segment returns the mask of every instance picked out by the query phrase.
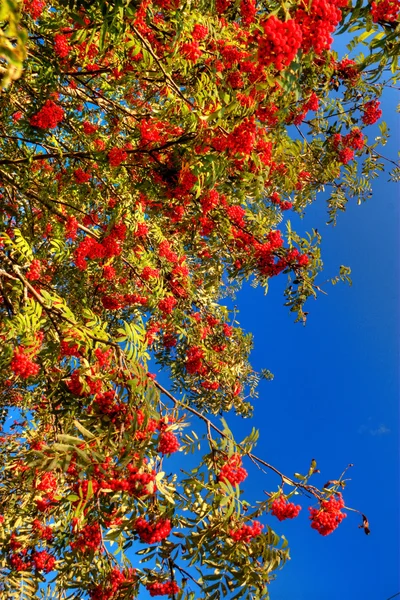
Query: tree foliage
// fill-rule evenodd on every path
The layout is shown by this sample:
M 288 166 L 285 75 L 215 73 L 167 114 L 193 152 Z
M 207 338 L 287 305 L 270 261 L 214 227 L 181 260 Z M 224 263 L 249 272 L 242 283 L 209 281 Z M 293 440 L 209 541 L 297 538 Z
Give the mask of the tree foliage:
M 319 489 L 308 481 L 318 471 L 314 460 L 305 475 L 286 476 L 253 452 L 259 433 L 255 429 L 242 441 L 235 440 L 224 418 L 221 426 L 215 418 L 231 411 L 249 418 L 259 378 L 249 362 L 252 337 L 242 330 L 228 300 L 246 280 L 267 290 L 271 277 L 287 277 L 285 304 L 300 322 L 306 321 L 305 302 L 321 290 L 317 278 L 323 267 L 318 231 L 302 236 L 292 229 L 289 214 L 302 215 L 321 193 L 329 190 L 327 205 L 331 223 L 352 197 L 361 202 L 371 195 L 371 181 L 383 168 L 377 147 L 386 141 L 386 125 L 380 120 L 381 137 L 368 140 L 368 127 L 380 119 L 381 78 L 396 70 L 398 50 L 398 3 L 393 0 L 351 5 L 344 0 L 313 0 L 309 3 L 242 0 L 119 0 L 73 1 L 25 0 L 18 6 L 9 0 L 2 4 L 1 54 L 4 88 L 1 95 L 0 178 L 1 233 L 0 264 L 0 376 L 3 429 L 0 456 L 0 554 L 2 591 L 9 598 L 89 598 L 93 600 L 124 600 L 147 592 L 177 599 L 268 598 L 268 584 L 288 558 L 287 541 L 272 530 L 274 519 L 296 518 L 301 494 L 311 498 L 310 525 L 324 536 L 334 531 L 344 518 L 344 474 Z M 276 488 L 253 507 L 244 498 L 247 460 L 276 475 Z M 369 43 L 370 55 L 356 61 L 333 52 L 331 35 L 339 28 L 358 34 L 350 44 Z M 166 390 L 148 369 L 168 372 L 172 389 Z M 349 268 L 342 266 L 333 281 L 349 281 Z

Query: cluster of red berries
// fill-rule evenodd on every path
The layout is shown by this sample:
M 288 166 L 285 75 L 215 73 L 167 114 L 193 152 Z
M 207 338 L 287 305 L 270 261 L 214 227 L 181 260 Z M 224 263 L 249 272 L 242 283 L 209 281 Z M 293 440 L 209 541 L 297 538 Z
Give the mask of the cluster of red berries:
M 331 141 L 334 147 L 338 154 L 338 159 L 341 163 L 346 164 L 350 161 L 354 159 L 354 150 L 361 150 L 363 147 L 365 142 L 364 137 L 360 129 L 354 128 L 350 133 L 344 136 L 338 133 L 333 135 Z
M 23 555 L 16 554 L 12 554 L 10 557 L 10 562 L 11 568 L 15 571 L 19 572 L 20 571 L 26 571 L 30 569 L 31 567 L 31 562 L 27 560 L 27 558 Z
M 382 110 L 379 108 L 381 103 L 377 100 L 371 100 L 365 104 L 362 108 L 363 112 L 362 121 L 365 125 L 371 125 L 378 121 L 382 115 Z
M 181 44 L 180 49 L 180 54 L 184 57 L 189 61 L 194 63 L 200 58 L 203 53 L 197 41 L 192 41 L 194 42 L 189 42 Z
M 36 569 L 48 573 L 54 569 L 55 562 L 55 558 L 49 554 L 46 550 L 41 551 L 33 552 L 32 559 L 33 563 Z
M 137 227 L 134 235 L 139 238 L 147 236 L 149 229 L 148 225 L 146 223 L 142 222 L 137 224 Z
M 371 12 L 372 18 L 374 23 L 381 22 L 396 22 L 399 18 L 400 4 L 399 0 L 381 0 L 377 2 L 373 1 L 371 5 Z
M 121 244 L 125 237 L 126 227 L 120 228 L 116 225 L 112 230 L 109 235 L 103 238 L 103 241 L 99 242 L 93 238 L 88 236 L 80 242 L 74 253 L 75 265 L 81 270 L 85 270 L 87 267 L 86 258 L 93 259 L 112 258 L 111 257 L 120 255 L 122 251 Z
M 72 240 L 76 239 L 77 235 L 78 225 L 78 220 L 73 216 L 68 216 L 67 220 L 65 224 L 65 235 L 67 239 L 71 239 Z
M 84 184 L 89 182 L 92 177 L 91 173 L 87 171 L 85 171 L 81 168 L 77 169 L 73 171 L 74 178 L 77 184 Z
M 158 451 L 164 455 L 168 454 L 172 454 L 178 450 L 180 446 L 179 442 L 177 438 L 172 431 L 166 431 L 160 434 L 158 445 Z
M 246 213 L 245 209 L 242 206 L 238 205 L 234 205 L 232 206 L 228 206 L 226 209 L 227 214 L 229 218 L 236 226 L 240 227 L 244 227 L 245 225 L 244 216 Z
M 257 128 L 254 117 L 251 117 L 243 120 L 226 138 L 219 138 L 219 148 L 217 140 L 213 140 L 213 145 L 215 149 L 227 150 L 232 155 L 238 154 L 246 156 L 249 156 L 255 148 L 257 140 Z
M 207 37 L 208 33 L 208 28 L 205 26 L 198 24 L 197 23 L 194 27 L 191 35 L 194 40 L 201 41 L 205 39 Z
M 173 264 L 178 262 L 178 257 L 176 253 L 171 249 L 170 244 L 167 240 L 165 240 L 160 243 L 158 247 L 158 251 L 159 257 L 165 258 L 168 262 L 173 263 Z
M 216 9 L 219 14 L 222 14 L 228 9 L 232 2 L 232 0 L 216 0 Z
M 141 278 L 147 281 L 152 278 L 156 278 L 159 277 L 159 270 L 151 267 L 149 266 L 145 266 L 147 267 L 144 267 L 141 274 Z
M 291 202 L 287 201 L 282 201 L 279 194 L 277 192 L 273 192 L 271 195 L 271 202 L 274 204 L 278 205 L 282 211 L 288 210 L 292 208 L 293 204 Z
M 112 352 L 111 349 L 106 350 L 104 351 L 99 348 L 96 348 L 94 352 L 95 355 L 100 366 L 101 367 L 105 367 L 109 366 Z
M 63 120 L 64 116 L 64 110 L 53 101 L 48 99 L 39 111 L 39 112 L 32 116 L 29 121 L 30 125 L 42 129 L 52 129 L 56 128 L 59 123 Z
M 160 301 L 158 304 L 158 307 L 163 314 L 166 315 L 172 314 L 173 310 L 177 304 L 177 300 L 172 296 L 168 296 Z
M 24 0 L 24 10 L 35 20 L 37 20 L 41 15 L 44 9 L 46 4 L 44 0 Z
M 202 373 L 204 368 L 203 363 L 204 351 L 201 347 L 197 346 L 193 346 L 188 348 L 186 355 L 186 360 L 185 365 L 186 369 L 189 374 Z
M 40 260 L 36 259 L 34 259 L 31 263 L 28 270 L 26 274 L 27 279 L 31 281 L 37 280 L 40 278 L 42 265 L 41 264 Z
M 121 491 L 126 492 L 130 495 L 136 497 L 140 497 L 153 494 L 156 490 L 156 485 L 155 478 L 157 473 L 153 470 L 147 470 L 143 465 L 139 466 L 134 463 L 128 464 L 126 468 L 127 472 L 122 472 L 114 467 L 109 457 L 104 462 L 99 465 L 94 465 L 93 472 L 93 477 L 91 484 L 93 494 L 97 494 L 103 489 L 111 489 L 116 492 Z M 87 496 L 89 482 L 85 480 L 82 482 L 75 482 L 73 485 L 74 492 Z M 72 461 L 68 472 L 72 477 L 76 477 L 77 473 L 74 463 Z
M 255 537 L 261 534 L 264 526 L 258 521 L 253 521 L 252 525 L 243 524 L 240 528 L 228 531 L 230 536 L 235 542 L 243 542 L 247 543 L 251 541 Z
M 31 560 L 30 561 L 27 555 L 27 550 L 25 547 L 20 554 L 12 554 L 10 558 L 10 563 L 13 570 L 18 571 L 27 571 L 33 568 L 39 571 L 43 571 L 44 573 L 48 573 L 54 569 L 55 562 L 55 558 L 45 550 L 41 551 L 36 551 L 30 556 Z M 13 546 L 20 545 L 20 543 Z M 11 548 L 12 544 L 10 544 Z
M 234 238 L 235 249 L 242 250 L 245 256 L 245 260 L 249 257 L 250 253 L 254 253 L 254 257 L 259 271 L 262 276 L 272 277 L 277 275 L 286 269 L 294 269 L 297 267 L 304 267 L 308 265 L 309 261 L 307 254 L 301 254 L 297 248 L 287 248 L 280 251 L 278 260 L 276 251 L 283 247 L 283 240 L 279 230 L 270 231 L 265 242 L 261 243 L 249 233 L 240 229 L 232 228 L 231 232 Z M 239 269 L 243 267 L 243 262 L 239 258 L 234 263 L 235 267 Z
M 49 492 L 54 491 L 57 487 L 57 479 L 52 472 L 45 472 L 41 474 L 39 479 L 35 483 L 35 489 L 42 491 Z
M 233 454 L 225 463 L 222 467 L 218 476 L 218 481 L 222 482 L 227 481 L 232 485 L 238 485 L 243 482 L 246 478 L 248 474 L 246 470 L 242 466 L 242 457 L 238 454 Z
M 312 49 L 319 56 L 323 51 L 329 49 L 333 41 L 331 35 L 336 28 L 342 17 L 340 8 L 347 6 L 348 0 L 312 0 L 308 13 L 303 9 L 298 9 L 295 15 L 296 21 L 300 26 L 302 34 L 302 48 L 306 53 Z
M 359 69 L 356 62 L 353 60 L 346 58 L 336 64 L 336 69 L 338 77 L 341 79 L 349 81 L 351 83 L 355 83 L 360 76 Z
M 100 527 L 98 523 L 94 523 L 93 525 L 87 524 L 79 531 L 79 535 L 75 541 L 71 542 L 71 548 L 75 551 L 80 551 L 81 553 L 85 553 L 88 551 L 96 552 L 100 547 L 102 539 Z
M 108 161 L 110 166 L 112 167 L 116 167 L 120 165 L 121 163 L 125 161 L 128 155 L 127 152 L 120 148 L 115 147 L 110 150 L 108 154 Z
M 126 405 L 122 402 L 120 402 L 115 390 L 110 390 L 103 393 L 97 393 L 94 399 L 92 407 L 88 408 L 95 408 L 97 413 L 98 411 L 102 415 L 106 415 L 112 423 L 120 423 L 121 419 L 125 419 L 128 425 L 129 419 L 127 414 L 126 416 Z
M 151 523 L 146 521 L 144 518 L 140 517 L 135 521 L 135 529 L 139 536 L 141 541 L 148 544 L 152 544 L 160 542 L 164 539 L 168 537 L 171 531 L 171 524 L 169 519 L 160 519 Z
M 243 24 L 248 27 L 254 20 L 256 13 L 256 0 L 241 0 L 240 5 L 240 12 Z
M 97 585 L 94 589 L 89 592 L 90 600 L 113 600 L 118 597 L 121 588 L 127 584 L 132 583 L 135 579 L 135 574 L 134 569 L 130 569 L 126 572 L 121 571 L 115 567 L 108 576 L 106 583 L 102 585 Z
M 98 129 L 98 126 L 93 124 L 88 121 L 84 121 L 83 124 L 83 129 L 85 134 L 87 135 L 91 135 L 95 133 Z
M 205 389 L 211 390 L 215 390 L 219 389 L 220 385 L 218 382 L 214 381 L 215 382 L 208 381 L 205 381 L 201 382 L 201 387 Z
M 291 18 L 284 23 L 272 15 L 263 23 L 264 34 L 259 40 L 258 56 L 261 64 L 266 66 L 273 65 L 278 70 L 282 70 L 291 64 L 300 48 L 302 40 L 302 33 L 299 24 Z
M 29 355 L 25 354 L 25 349 L 23 345 L 19 347 L 14 349 L 13 357 L 9 366 L 16 376 L 20 376 L 24 379 L 37 375 L 40 369 L 39 365 L 33 361 Z
M 52 526 L 47 526 L 42 523 L 39 519 L 35 519 L 32 523 L 32 527 L 35 534 L 38 537 L 42 540 L 51 541 L 53 537 L 53 531 L 51 527 Z
M 271 505 L 271 514 L 277 517 L 280 522 L 286 519 L 292 519 L 297 517 L 301 509 L 301 505 L 296 505 L 293 503 L 289 503 L 284 496 L 280 496 L 280 497 L 273 501 Z
M 143 297 L 137 294 L 114 294 L 112 295 L 105 295 L 101 297 L 101 301 L 104 308 L 108 310 L 120 310 L 121 308 L 135 304 L 140 304 L 145 305 L 148 301 L 146 297 Z
M 167 596 L 178 594 L 180 590 L 179 586 L 177 585 L 175 581 L 169 581 L 164 583 L 160 582 L 155 582 L 147 584 L 146 588 L 149 592 L 151 597 L 160 596 L 166 595 Z
M 347 516 L 347 514 L 340 511 L 344 506 L 344 501 L 341 494 L 337 493 L 337 500 L 333 495 L 327 500 L 322 501 L 319 509 L 309 508 L 310 511 L 311 527 L 316 530 L 322 535 L 325 536 L 331 534 Z
M 102 273 L 102 277 L 107 280 L 110 281 L 114 280 L 116 276 L 116 272 L 114 267 L 111 265 L 105 265 L 103 268 Z
M 63 58 L 67 57 L 71 50 L 71 48 L 68 42 L 68 36 L 63 34 L 56 34 L 54 38 L 54 47 L 55 53 L 59 58 Z

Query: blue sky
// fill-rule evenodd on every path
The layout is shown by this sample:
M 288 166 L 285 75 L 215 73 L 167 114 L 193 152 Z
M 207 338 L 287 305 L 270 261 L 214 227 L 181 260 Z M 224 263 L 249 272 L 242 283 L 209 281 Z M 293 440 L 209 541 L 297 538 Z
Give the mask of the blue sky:
M 311 458 L 317 459 L 321 474 L 314 477 L 316 486 L 339 476 L 348 463 L 355 463 L 347 475 L 352 479 L 344 493 L 346 504 L 359 509 L 369 517 L 372 533 L 368 537 L 359 528 L 359 516 L 351 512 L 335 533 L 324 538 L 310 528 L 306 505 L 296 521 L 269 523 L 289 539 L 292 558 L 270 588 L 271 600 L 386 600 L 400 590 L 399 573 L 399 415 L 398 410 L 399 388 L 398 368 L 399 360 L 399 202 L 398 185 L 389 182 L 386 172 L 373 185 L 373 199 L 360 206 L 350 200 L 346 214 L 339 215 L 337 227 L 326 226 L 326 209 L 321 199 L 308 210 L 304 225 L 309 228 L 316 226 L 323 237 L 322 247 L 326 278 L 335 275 L 340 264 L 351 266 L 353 285 L 325 286 L 328 294 L 308 303 L 309 317 L 306 327 L 293 323 L 293 318 L 283 305 L 281 280 L 272 281 L 267 297 L 260 289 L 245 288 L 237 297 L 241 327 L 254 333 L 255 348 L 252 355 L 252 363 L 256 369 L 268 368 L 275 374 L 274 381 L 260 383 L 260 398 L 256 401 L 255 422 L 262 431 L 256 453 L 288 474 L 307 471 Z M 399 144 L 394 90 L 388 90 L 383 96 L 382 107 L 392 135 L 383 153 L 394 158 Z M 246 490 L 259 496 L 260 489 L 275 490 L 278 481 L 272 477 L 259 478 L 254 472 Z M 239 430 L 247 431 L 251 424 L 244 422 Z M 370 127 L 371 137 L 376 130 Z

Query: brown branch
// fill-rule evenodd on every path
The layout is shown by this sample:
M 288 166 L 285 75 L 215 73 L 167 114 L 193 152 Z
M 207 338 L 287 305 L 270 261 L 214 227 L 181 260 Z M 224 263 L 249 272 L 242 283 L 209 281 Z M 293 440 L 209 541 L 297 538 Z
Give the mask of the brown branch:
M 286 482 L 295 487 L 301 488 L 312 494 L 319 499 L 322 499 L 322 494 L 315 487 L 298 483 L 286 476 L 272 465 L 250 452 L 246 452 L 242 445 L 235 442 L 235 445 L 244 452 L 244 455 L 248 456 L 253 461 L 255 461 L 277 474 L 281 478 L 282 482 Z M 204 415 L 195 409 L 183 403 L 176 398 L 160 384 L 154 379 L 154 384 L 158 390 L 169 398 L 175 405 L 179 405 L 189 412 L 193 414 L 206 423 L 207 427 L 213 430 L 225 439 L 229 439 L 227 435 L 220 429 L 209 419 Z
M 177 85 L 173 80 L 171 76 L 166 72 L 160 60 L 149 45 L 147 41 L 132 24 L 132 29 L 145 47 L 149 53 L 154 59 L 168 82 L 170 87 L 178 94 L 180 98 L 184 100 L 189 106 L 193 108 L 193 104 L 185 97 Z

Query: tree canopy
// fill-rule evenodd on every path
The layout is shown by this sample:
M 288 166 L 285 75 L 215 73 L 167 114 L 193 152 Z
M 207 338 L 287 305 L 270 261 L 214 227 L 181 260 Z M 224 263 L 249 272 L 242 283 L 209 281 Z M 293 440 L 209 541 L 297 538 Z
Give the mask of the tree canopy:
M 253 452 L 259 433 L 254 427 L 244 440 L 235 440 L 226 420 L 229 410 L 250 418 L 260 377 L 272 377 L 268 370 L 256 374 L 250 363 L 251 335 L 243 330 L 229 300 L 246 280 L 267 290 L 271 277 L 287 277 L 284 302 L 297 321 L 307 321 L 306 301 L 322 292 L 318 277 L 323 268 L 318 230 L 302 236 L 291 227 L 290 214 L 304 215 L 308 206 L 328 193 L 327 216 L 332 224 L 353 197 L 359 203 L 371 197 L 371 181 L 384 169 L 380 149 L 388 136 L 379 101 L 384 85 L 396 77 L 399 39 L 399 0 L 350 3 L 345 0 L 278 1 L 234 0 L 103 0 L 87 1 L 3 0 L 0 11 L 0 69 L 2 74 L 0 156 L 0 387 L 3 430 L 0 451 L 0 589 L 9 598 L 74 598 L 113 600 L 162 595 L 175 599 L 268 598 L 268 584 L 288 558 L 287 541 L 272 530 L 277 520 L 293 519 L 308 505 L 310 526 L 323 536 L 333 533 L 347 515 L 343 494 L 345 472 L 317 489 L 310 480 L 318 470 L 314 459 L 303 474 L 288 476 Z M 253 507 L 245 498 L 246 460 L 276 475 L 276 486 Z M 368 49 L 355 60 L 331 50 L 334 32 L 351 33 L 350 49 Z M 332 283 L 349 280 L 350 268 L 342 265 Z M 157 379 L 160 368 L 168 372 L 171 384 L 168 390 Z M 368 139 L 369 126 L 379 122 L 380 138 Z M 369 533 L 368 519 L 360 512 L 357 524 Z M 15 420 L 11 428 L 5 425 L 10 414 Z M 181 452 L 179 464 L 171 455 Z

